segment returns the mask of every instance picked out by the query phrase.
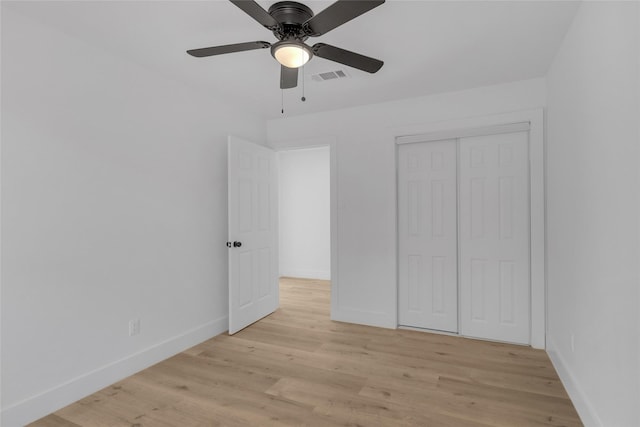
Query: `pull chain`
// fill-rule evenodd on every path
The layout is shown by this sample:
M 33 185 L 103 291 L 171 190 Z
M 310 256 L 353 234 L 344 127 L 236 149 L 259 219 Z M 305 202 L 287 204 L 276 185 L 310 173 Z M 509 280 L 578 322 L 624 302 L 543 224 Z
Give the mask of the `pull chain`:
M 304 102 L 306 101 L 305 92 L 305 67 L 303 64 L 302 71 L 302 96 L 301 101 Z
M 284 114 L 284 89 L 281 89 L 281 114 Z

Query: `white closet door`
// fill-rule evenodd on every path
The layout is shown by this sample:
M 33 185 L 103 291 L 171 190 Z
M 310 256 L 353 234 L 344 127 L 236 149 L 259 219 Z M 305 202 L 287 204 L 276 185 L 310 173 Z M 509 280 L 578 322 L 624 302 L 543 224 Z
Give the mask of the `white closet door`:
M 528 155 L 528 132 L 464 138 L 460 139 L 459 192 L 461 335 L 525 344 L 530 342 L 529 186 Z
M 399 146 L 398 190 L 399 258 L 399 324 L 404 325 L 453 332 L 458 332 L 457 289 L 456 150 L 456 140 L 449 140 L 428 143 L 404 144 Z

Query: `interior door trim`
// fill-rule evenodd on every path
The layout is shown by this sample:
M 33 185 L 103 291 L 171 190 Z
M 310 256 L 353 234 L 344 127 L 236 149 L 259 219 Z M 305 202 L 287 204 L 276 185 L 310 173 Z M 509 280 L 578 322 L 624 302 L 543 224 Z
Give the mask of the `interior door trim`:
M 331 253 L 330 264 L 330 278 L 331 286 L 330 297 L 331 301 L 330 306 L 330 319 L 340 321 L 348 321 L 343 309 L 340 304 L 339 297 L 339 263 L 338 250 L 339 246 L 338 241 L 338 186 L 337 177 L 338 173 L 337 158 L 337 140 L 333 137 L 320 137 L 303 140 L 281 140 L 269 142 L 268 146 L 277 152 L 281 151 L 322 147 L 329 147 L 330 155 L 330 246 Z

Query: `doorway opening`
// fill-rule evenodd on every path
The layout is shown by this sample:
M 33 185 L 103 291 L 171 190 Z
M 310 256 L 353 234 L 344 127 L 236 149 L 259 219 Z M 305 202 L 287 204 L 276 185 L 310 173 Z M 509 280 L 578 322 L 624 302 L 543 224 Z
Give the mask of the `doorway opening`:
M 330 315 L 332 246 L 331 231 L 331 153 L 330 146 L 318 146 L 310 148 L 289 148 L 277 152 L 278 170 L 279 261 L 280 293 L 281 305 L 291 306 L 295 307 L 296 299 L 313 299 L 318 301 L 317 309 Z

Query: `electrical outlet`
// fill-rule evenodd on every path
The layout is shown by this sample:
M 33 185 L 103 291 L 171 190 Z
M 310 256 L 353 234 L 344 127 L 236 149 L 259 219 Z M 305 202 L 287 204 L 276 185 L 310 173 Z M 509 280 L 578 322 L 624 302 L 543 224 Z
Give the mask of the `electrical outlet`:
M 136 318 L 129 321 L 129 336 L 139 335 L 140 331 L 140 319 Z
M 575 352 L 575 337 L 573 333 L 571 333 L 570 336 L 570 341 L 571 349 L 572 353 Z

